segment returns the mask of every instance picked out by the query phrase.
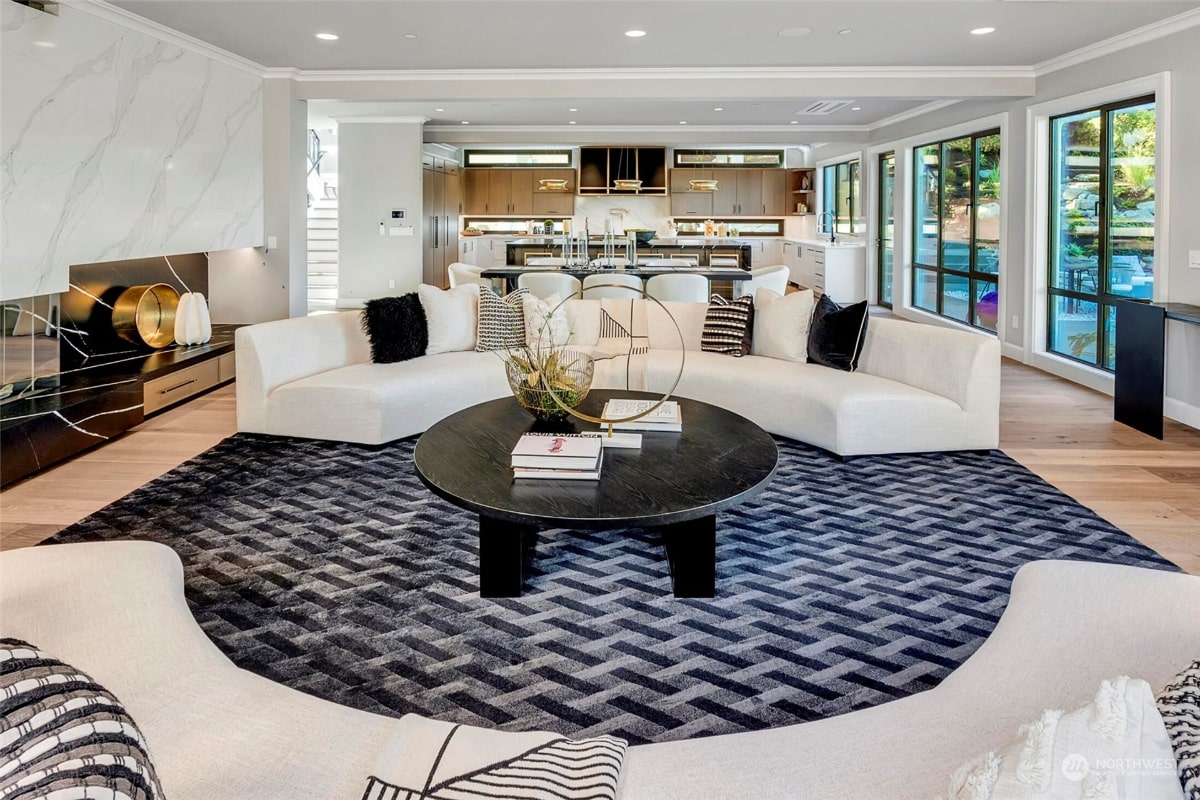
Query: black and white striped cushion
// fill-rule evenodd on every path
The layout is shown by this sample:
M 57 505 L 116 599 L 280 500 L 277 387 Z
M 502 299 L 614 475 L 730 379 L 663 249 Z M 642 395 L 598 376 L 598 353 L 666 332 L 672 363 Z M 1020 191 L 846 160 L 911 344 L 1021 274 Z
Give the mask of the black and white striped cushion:
M 753 327 L 753 296 L 746 295 L 731 302 L 714 293 L 710 299 L 701 336 L 701 347 L 702 351 L 721 353 L 739 357 L 746 355 L 750 352 Z
M 1200 800 L 1200 661 L 1196 661 L 1176 676 L 1157 696 L 1156 702 L 1172 744 L 1184 797 L 1188 800 Z
M 503 798 L 507 800 L 613 800 L 616 796 L 617 786 L 627 745 L 627 741 L 611 736 L 601 736 L 580 740 L 557 738 L 518 754 L 463 775 L 439 778 L 440 760 L 435 761 L 420 787 L 393 784 L 371 775 L 362 800 L 480 800 L 484 798 Z M 445 754 L 445 745 L 463 726 L 455 726 L 448 735 L 441 751 Z
M 523 304 L 524 299 L 530 295 L 526 289 L 519 289 L 501 298 L 493 290 L 483 287 L 479 294 L 477 340 L 476 350 L 482 352 L 524 347 L 526 343 L 526 331 Z
M 0 798 L 111 798 L 115 800 L 161 800 L 163 794 L 147 746 L 138 728 L 118 700 L 86 674 L 17 639 L 0 639 Z

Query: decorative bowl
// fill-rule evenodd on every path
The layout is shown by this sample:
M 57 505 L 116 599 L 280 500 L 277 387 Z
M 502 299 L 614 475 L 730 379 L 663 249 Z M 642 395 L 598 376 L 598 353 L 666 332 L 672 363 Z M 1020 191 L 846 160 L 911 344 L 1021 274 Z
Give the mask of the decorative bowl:
M 160 284 L 132 286 L 124 290 L 113 305 L 112 322 L 115 333 L 123 339 L 136 345 L 143 345 L 156 349 L 166 347 L 174 342 L 175 318 L 180 300 L 180 294 L 171 285 Z
M 626 234 L 631 235 L 635 238 L 638 243 L 647 244 L 656 237 L 656 229 L 625 228 Z
M 527 349 L 510 353 L 505 359 L 506 374 L 511 389 L 519 404 L 536 419 L 545 422 L 563 422 L 570 416 L 560 403 L 573 408 L 583 401 L 590 390 L 594 373 L 594 362 L 589 354 L 571 349 L 556 348 L 543 351 Z

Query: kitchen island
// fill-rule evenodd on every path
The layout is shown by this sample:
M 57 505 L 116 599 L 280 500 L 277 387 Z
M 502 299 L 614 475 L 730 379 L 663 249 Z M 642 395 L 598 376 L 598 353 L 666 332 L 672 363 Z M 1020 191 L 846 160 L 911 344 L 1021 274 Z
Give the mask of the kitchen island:
M 740 269 L 749 269 L 751 264 L 751 246 L 743 241 L 697 236 L 684 236 L 673 238 L 656 238 L 647 243 L 637 243 L 633 259 L 639 262 L 655 258 L 677 258 L 684 257 L 694 259 L 698 266 L 731 266 Z M 509 265 L 524 265 L 529 258 L 563 257 L 563 237 L 529 237 L 507 241 L 505 262 Z M 604 237 L 591 236 L 588 246 L 588 258 L 598 258 L 604 255 Z M 627 238 L 616 238 L 616 257 L 625 257 Z

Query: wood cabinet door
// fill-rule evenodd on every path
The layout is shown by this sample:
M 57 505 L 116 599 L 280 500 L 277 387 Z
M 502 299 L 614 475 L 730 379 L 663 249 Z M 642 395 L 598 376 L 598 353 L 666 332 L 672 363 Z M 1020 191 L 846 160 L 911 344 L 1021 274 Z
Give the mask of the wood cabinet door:
M 788 188 L 788 175 L 786 171 L 781 169 L 763 169 L 762 174 L 762 200 L 764 216 L 783 216 L 788 214 L 790 196 Z
M 422 242 L 422 279 L 425 283 L 441 287 L 439 274 L 442 270 L 441 252 L 438 248 L 440 241 L 441 208 L 443 192 L 443 174 L 431 168 L 425 168 L 423 174 Z
M 729 169 L 713 171 L 713 176 L 718 182 L 717 190 L 711 194 L 712 198 L 712 216 L 717 217 L 733 216 L 737 214 L 738 196 L 738 176 L 737 171 Z
M 670 172 L 670 180 L 669 185 L 671 193 L 689 192 L 690 181 L 704 179 L 712 179 L 712 170 L 707 170 L 691 168 L 673 168 Z
M 534 190 L 533 169 L 514 169 L 508 170 L 510 179 L 510 194 L 509 209 L 507 213 L 521 215 L 532 215 Z
M 494 215 L 503 215 L 509 213 L 511 202 L 511 176 L 508 170 L 500 169 L 491 169 L 488 176 L 488 189 L 487 214 Z
M 763 207 L 763 169 L 741 169 L 737 171 L 736 182 L 737 197 L 736 202 L 736 214 L 743 216 L 757 216 L 765 213 Z
M 489 197 L 489 170 L 475 168 L 463 170 L 464 181 L 463 204 L 463 213 L 467 215 L 485 215 L 489 213 L 487 209 Z
M 671 210 L 672 216 L 681 217 L 689 216 L 698 217 L 702 219 L 713 215 L 713 193 L 707 192 L 690 192 L 684 191 L 671 193 Z

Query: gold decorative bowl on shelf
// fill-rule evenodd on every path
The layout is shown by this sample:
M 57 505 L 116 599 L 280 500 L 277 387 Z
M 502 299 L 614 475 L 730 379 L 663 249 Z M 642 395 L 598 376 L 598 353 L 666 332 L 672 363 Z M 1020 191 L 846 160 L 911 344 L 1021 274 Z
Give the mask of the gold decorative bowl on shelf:
M 175 318 L 181 295 L 170 285 L 160 283 L 128 287 L 117 299 L 113 306 L 112 321 L 114 330 L 119 337 L 134 344 L 148 346 L 156 349 L 168 346 L 174 342 Z

